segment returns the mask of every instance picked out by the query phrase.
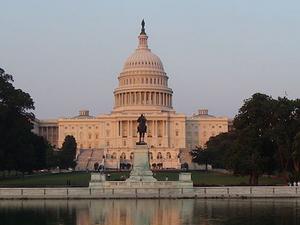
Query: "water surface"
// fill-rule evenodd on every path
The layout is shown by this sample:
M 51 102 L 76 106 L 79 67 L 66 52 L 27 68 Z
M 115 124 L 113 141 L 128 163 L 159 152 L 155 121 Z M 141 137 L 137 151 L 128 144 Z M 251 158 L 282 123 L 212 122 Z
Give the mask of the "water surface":
M 22 200 L 0 200 L 0 225 L 101 225 L 220 225 L 295 225 L 300 225 L 300 200 L 292 199 L 275 199 L 265 200 L 260 200 Z

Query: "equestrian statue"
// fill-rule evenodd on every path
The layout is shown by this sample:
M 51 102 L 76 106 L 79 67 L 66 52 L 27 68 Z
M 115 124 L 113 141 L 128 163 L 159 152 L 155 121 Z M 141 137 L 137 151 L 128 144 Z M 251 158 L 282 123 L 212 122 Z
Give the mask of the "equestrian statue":
M 142 113 L 141 115 L 138 119 L 137 121 L 138 123 L 137 131 L 139 134 L 139 142 L 136 143 L 140 145 L 147 144 L 144 142 L 144 138 L 146 131 L 147 133 L 147 127 L 146 123 L 147 121 L 144 115 Z

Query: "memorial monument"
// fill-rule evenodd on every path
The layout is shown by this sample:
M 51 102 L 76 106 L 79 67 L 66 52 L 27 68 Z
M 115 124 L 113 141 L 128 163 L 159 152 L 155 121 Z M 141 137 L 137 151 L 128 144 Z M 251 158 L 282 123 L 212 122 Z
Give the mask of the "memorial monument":
M 139 134 L 139 142 L 137 142 L 133 150 L 134 151 L 133 166 L 131 171 L 130 176 L 126 181 L 106 181 L 105 175 L 102 170 L 100 173 L 92 173 L 90 182 L 89 186 L 92 188 L 114 188 L 118 189 L 129 188 L 145 188 L 143 189 L 152 188 L 156 189 L 159 188 L 187 188 L 189 189 L 193 187 L 193 183 L 191 179 L 191 173 L 185 172 L 179 173 L 179 181 L 158 181 L 153 177 L 153 173 L 150 168 L 149 152 L 149 148 L 147 144 L 144 140 L 145 135 L 147 131 L 147 120 L 143 114 L 137 119 L 138 126 L 137 127 L 137 131 Z
M 133 168 L 132 169 L 130 176 L 126 181 L 128 182 L 137 181 L 152 181 L 150 182 L 156 181 L 151 170 L 150 170 L 149 149 L 147 145 L 148 144 L 144 142 L 145 133 L 147 132 L 147 127 L 146 123 L 147 121 L 144 115 L 142 113 L 141 115 L 137 120 L 138 124 L 137 131 L 139 134 L 139 142 L 137 142 L 134 148 Z

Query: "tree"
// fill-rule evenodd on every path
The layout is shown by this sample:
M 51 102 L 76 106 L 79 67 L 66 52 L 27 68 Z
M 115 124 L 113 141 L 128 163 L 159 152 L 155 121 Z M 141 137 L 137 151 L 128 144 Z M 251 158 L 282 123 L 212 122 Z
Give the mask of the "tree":
M 33 125 L 32 121 L 36 118 L 32 112 L 34 109 L 34 103 L 29 94 L 17 89 L 13 85 L 13 77 L 0 68 L 0 144 L 0 170 L 9 170 L 7 171 L 15 170 L 23 172 L 31 172 L 34 170 L 45 168 L 47 163 L 47 150 L 53 149 L 44 138 L 38 136 L 32 132 Z
M 292 150 L 292 159 L 293 157 L 295 171 L 298 173 L 300 173 L 300 132 L 298 132 L 295 137 L 294 140 Z
M 71 168 L 75 168 L 76 164 L 75 157 L 76 159 L 76 153 L 77 145 L 76 141 L 74 137 L 70 135 L 67 135 L 62 146 L 60 154 L 60 168 L 66 169 Z
M 34 104 L 32 99 L 29 94 L 17 89 L 13 85 L 13 77 L 0 68 L 0 142 L 0 170 L 18 170 L 24 172 L 29 172 L 36 168 L 40 168 L 43 161 L 37 157 L 42 157 L 43 151 L 36 144 L 40 143 L 37 136 L 31 132 L 33 126 L 31 122 L 34 120 L 34 114 L 30 111 L 34 110 Z
M 206 144 L 207 148 L 206 146 L 207 151 L 209 151 L 211 156 L 211 165 L 216 168 L 230 169 L 229 164 L 229 155 L 231 151 L 230 151 L 234 142 L 236 138 L 236 132 L 232 131 L 227 133 L 222 133 L 214 137 L 211 137 L 207 143 Z
M 280 96 L 276 102 L 275 119 L 274 127 L 272 130 L 272 137 L 277 148 L 277 156 L 281 171 L 282 171 L 285 178 L 288 179 L 288 173 L 294 173 L 293 171 L 298 169 L 298 165 L 299 161 L 293 158 L 293 143 L 295 136 L 300 130 L 300 107 L 299 100 L 290 100 L 285 97 L 280 99 Z
M 208 171 L 208 164 L 211 164 L 213 160 L 212 152 L 206 149 L 200 148 L 202 147 L 197 147 L 197 148 L 192 150 L 191 153 L 192 157 L 192 161 L 200 165 L 200 164 L 204 164 L 205 166 L 205 170 Z
M 256 93 L 249 99 L 245 100 L 244 104 L 240 109 L 238 114 L 234 120 L 234 126 L 237 137 L 232 149 L 231 158 L 231 166 L 235 172 L 251 176 L 249 177 L 249 184 L 258 184 L 258 178 L 262 173 L 273 171 L 275 149 L 274 144 L 271 138 L 270 130 L 273 128 L 275 119 L 274 115 L 275 107 L 275 102 L 273 98 L 264 94 Z

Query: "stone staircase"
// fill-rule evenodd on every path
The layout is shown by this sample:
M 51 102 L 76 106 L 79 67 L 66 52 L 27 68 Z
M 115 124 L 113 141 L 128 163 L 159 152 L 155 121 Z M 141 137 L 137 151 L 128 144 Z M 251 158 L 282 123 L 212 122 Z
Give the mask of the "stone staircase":
M 97 161 L 100 165 L 100 163 L 103 163 L 103 159 L 104 149 L 81 149 L 79 154 L 77 157 L 77 165 L 75 169 L 75 170 L 79 171 L 94 170 L 94 165 Z

